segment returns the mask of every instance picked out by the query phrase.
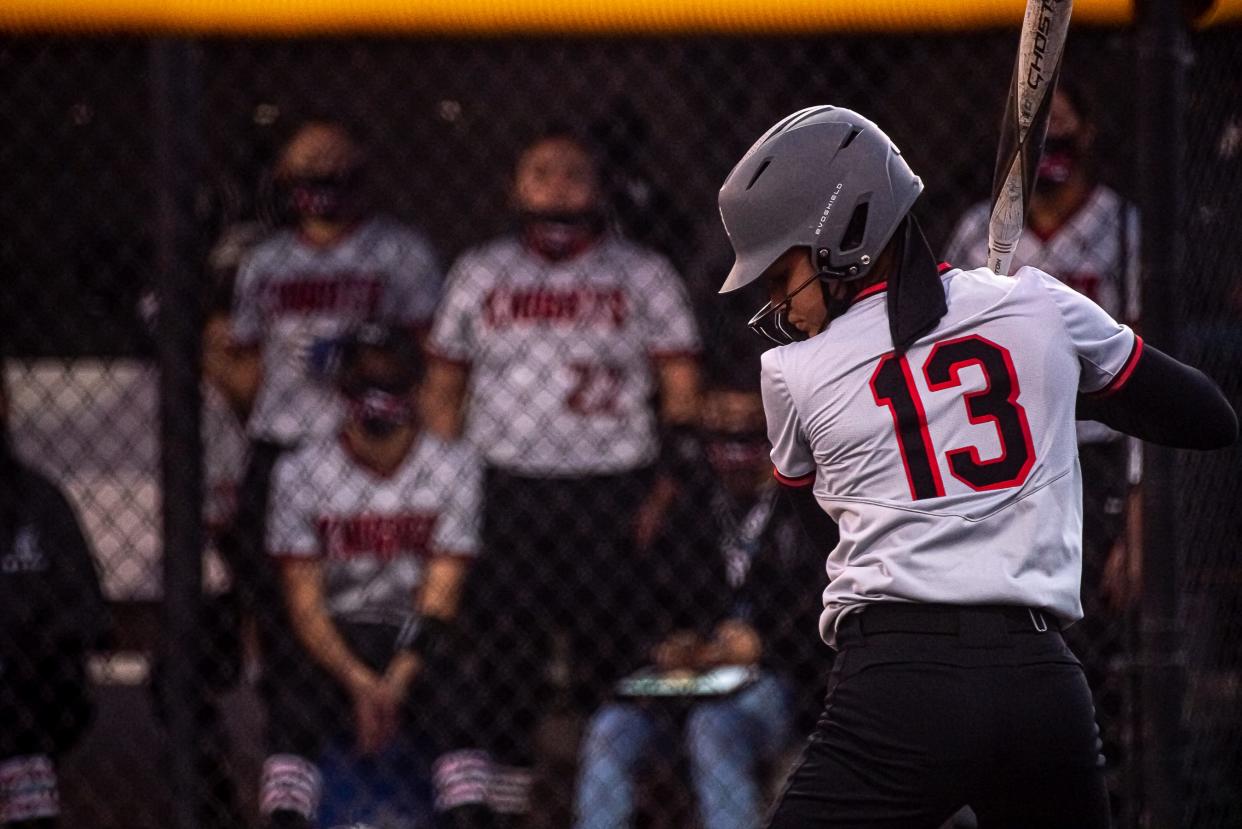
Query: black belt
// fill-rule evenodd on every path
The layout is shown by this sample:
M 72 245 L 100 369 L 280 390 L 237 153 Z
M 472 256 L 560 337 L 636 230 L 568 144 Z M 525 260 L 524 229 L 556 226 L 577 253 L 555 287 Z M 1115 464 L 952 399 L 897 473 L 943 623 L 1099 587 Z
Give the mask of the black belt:
M 986 626 L 1004 626 L 1010 633 L 1041 633 L 1060 630 L 1060 623 L 1049 613 L 1037 608 L 1009 605 L 951 605 L 918 603 L 878 602 L 847 614 L 845 622 L 854 619 L 863 635 L 901 632 L 914 633 L 957 634 L 967 629 L 976 629 Z

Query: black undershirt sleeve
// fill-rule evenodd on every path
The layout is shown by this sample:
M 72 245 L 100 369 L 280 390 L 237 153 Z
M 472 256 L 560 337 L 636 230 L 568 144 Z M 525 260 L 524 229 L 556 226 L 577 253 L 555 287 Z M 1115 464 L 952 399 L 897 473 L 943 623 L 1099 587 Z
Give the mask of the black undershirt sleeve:
M 788 501 L 804 530 L 814 550 L 825 551 L 835 546 L 838 537 L 836 525 L 820 506 L 813 494 L 813 488 L 809 486 L 789 486 L 781 484 L 781 495 Z
M 1145 345 L 1129 379 L 1113 393 L 1078 396 L 1077 419 L 1098 421 L 1127 434 L 1156 444 L 1183 449 L 1218 449 L 1232 445 L 1238 438 L 1237 415 L 1216 384 L 1199 370 L 1180 362 L 1149 345 Z

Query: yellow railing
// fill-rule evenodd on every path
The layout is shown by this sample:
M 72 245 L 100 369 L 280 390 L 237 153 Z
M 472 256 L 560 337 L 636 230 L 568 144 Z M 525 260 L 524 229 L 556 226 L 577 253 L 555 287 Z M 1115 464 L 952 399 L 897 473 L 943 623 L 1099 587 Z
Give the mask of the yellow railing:
M 117 32 L 287 36 L 354 33 L 499 36 L 504 35 L 745 34 L 958 31 L 1019 24 L 1025 0 L 604 0 L 595 3 L 590 0 L 0 0 L 0 31 L 63 33 Z M 1075 23 L 1106 26 L 1126 25 L 1132 18 L 1132 0 L 1075 0 Z M 1200 19 L 1200 25 L 1242 21 L 1242 0 L 1214 0 Z

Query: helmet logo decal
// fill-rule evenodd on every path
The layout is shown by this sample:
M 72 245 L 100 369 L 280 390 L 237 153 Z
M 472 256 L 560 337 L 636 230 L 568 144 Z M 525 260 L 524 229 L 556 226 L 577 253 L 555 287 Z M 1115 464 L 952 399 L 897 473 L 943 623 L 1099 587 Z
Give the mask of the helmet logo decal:
M 815 231 L 815 237 L 821 235 L 824 226 L 836 202 L 843 187 L 843 182 L 838 182 L 822 213 Z

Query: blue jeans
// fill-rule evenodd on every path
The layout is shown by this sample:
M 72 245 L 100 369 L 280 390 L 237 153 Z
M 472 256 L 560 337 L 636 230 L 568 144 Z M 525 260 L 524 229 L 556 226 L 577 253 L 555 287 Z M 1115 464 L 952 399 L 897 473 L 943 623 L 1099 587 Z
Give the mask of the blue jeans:
M 791 693 L 783 679 L 765 672 L 756 682 L 731 696 L 702 702 L 691 709 L 685 725 L 684 738 L 704 829 L 756 829 L 765 803 L 757 776 L 759 763 L 773 759 L 789 744 L 792 720 Z M 634 810 L 634 782 L 651 752 L 674 747 L 673 719 L 666 711 L 630 703 L 613 702 L 602 707 L 591 720 L 584 740 L 576 795 L 577 829 L 624 829 L 630 825 Z

